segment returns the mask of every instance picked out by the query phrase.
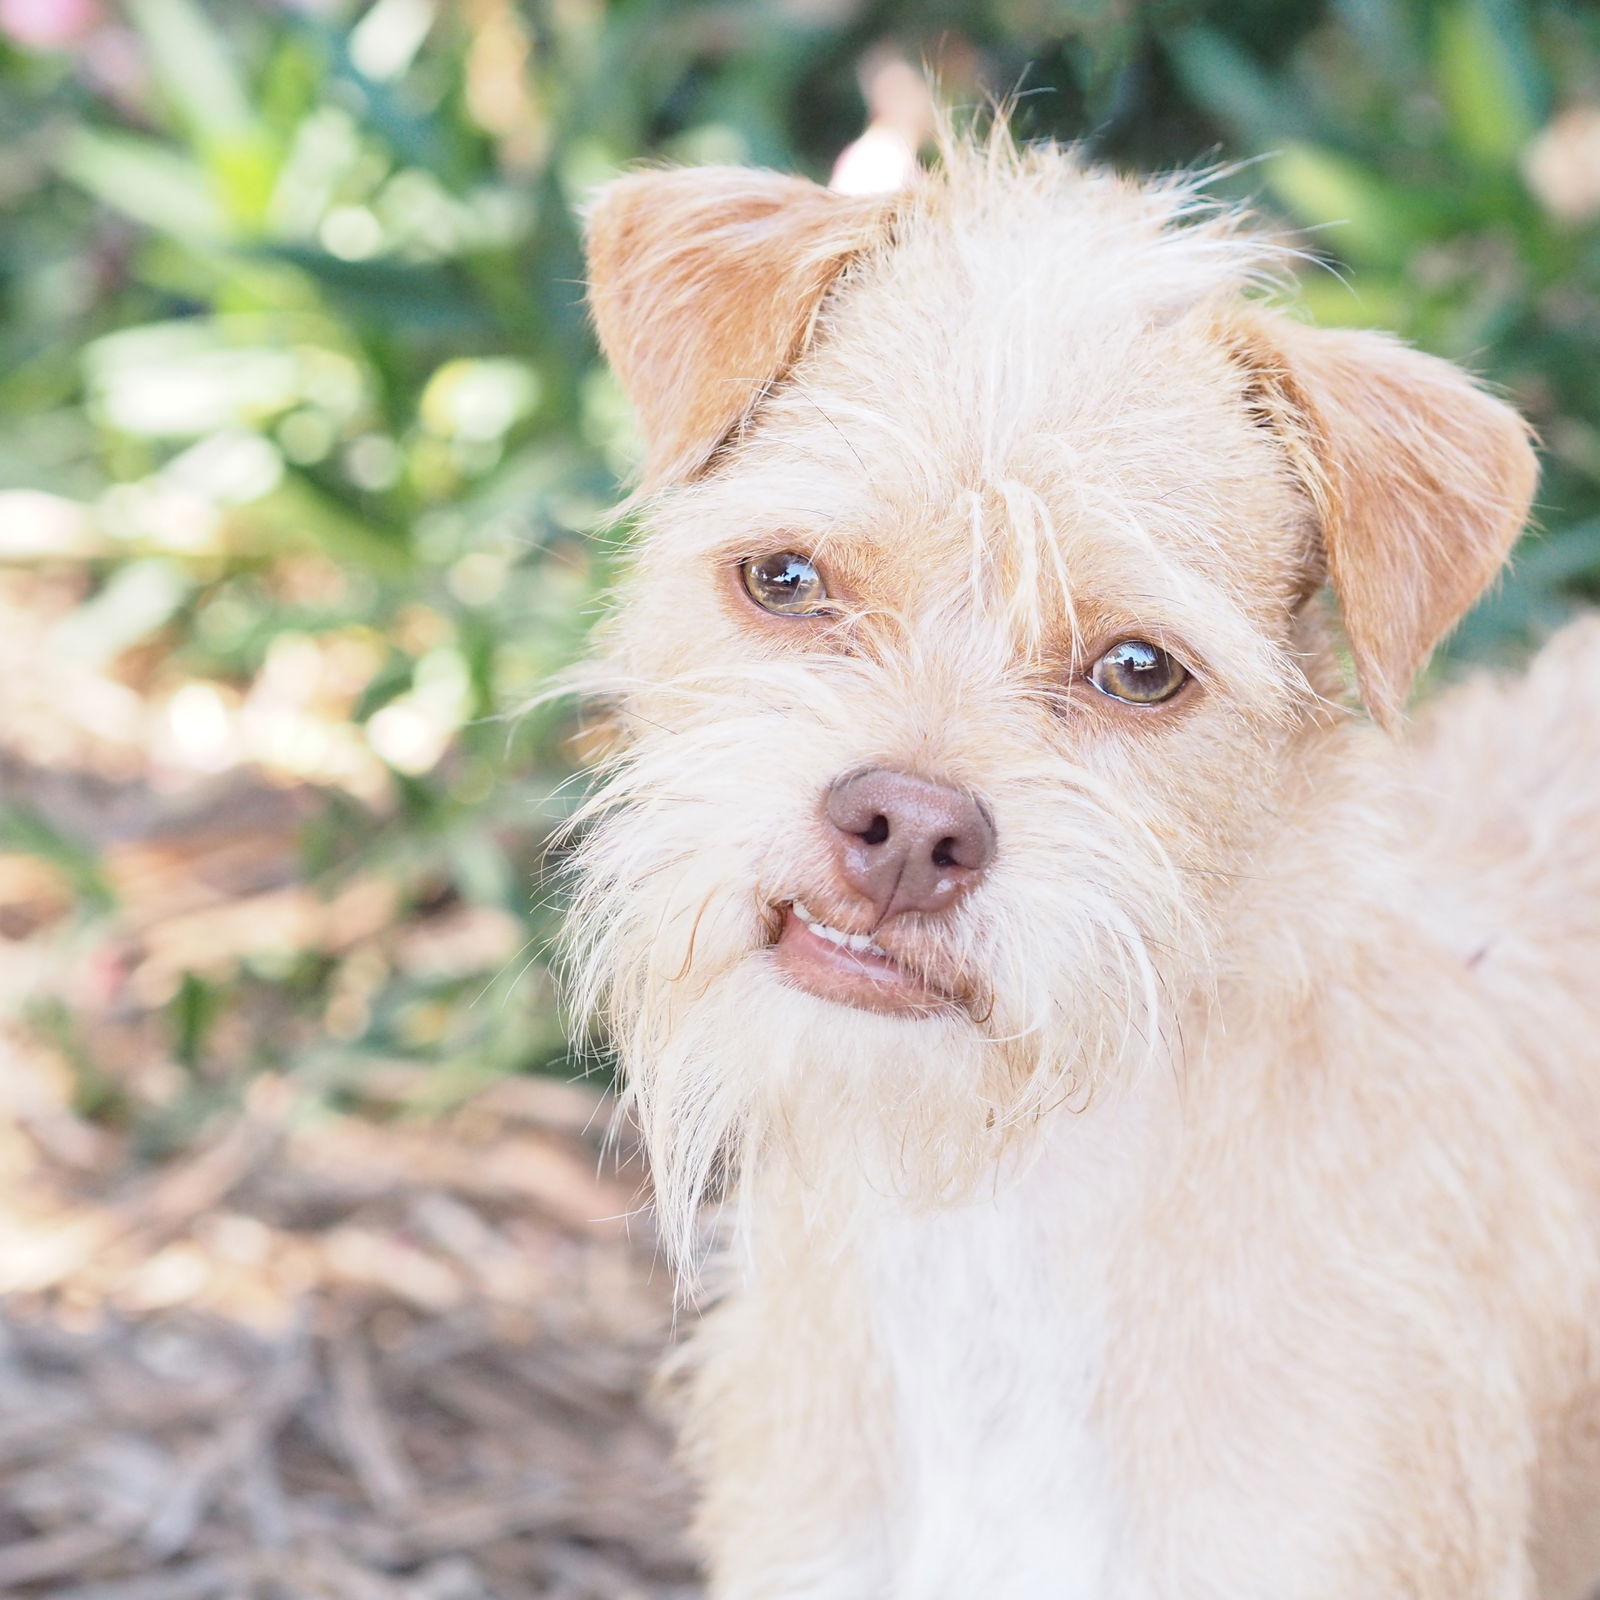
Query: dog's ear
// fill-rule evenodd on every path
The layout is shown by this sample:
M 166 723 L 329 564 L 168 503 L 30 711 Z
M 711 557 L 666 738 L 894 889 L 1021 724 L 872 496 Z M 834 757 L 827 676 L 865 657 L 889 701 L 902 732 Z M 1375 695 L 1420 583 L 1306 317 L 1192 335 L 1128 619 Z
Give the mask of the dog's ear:
M 1337 594 L 1362 699 L 1375 720 L 1392 727 L 1402 715 L 1411 685 L 1436 646 L 1498 573 L 1525 522 L 1539 473 L 1528 427 L 1512 409 L 1485 392 L 1457 367 L 1378 333 L 1314 328 L 1270 311 L 1249 313 L 1238 345 L 1252 371 L 1251 400 L 1283 438 L 1319 516 L 1324 574 Z
M 639 172 L 603 187 L 588 210 L 589 297 L 602 346 L 635 407 L 647 449 L 642 478 L 647 489 L 690 476 L 704 463 L 806 346 L 824 294 L 851 258 L 886 236 L 892 202 L 883 196 L 845 197 L 798 178 L 735 167 Z

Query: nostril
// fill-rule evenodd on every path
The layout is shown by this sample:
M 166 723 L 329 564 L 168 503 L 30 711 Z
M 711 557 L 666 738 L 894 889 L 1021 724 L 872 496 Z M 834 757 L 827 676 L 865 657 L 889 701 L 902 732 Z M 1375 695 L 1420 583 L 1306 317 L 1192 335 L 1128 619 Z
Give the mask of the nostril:
M 872 846 L 884 843 L 890 835 L 890 826 L 886 816 L 880 813 L 875 815 L 867 829 L 862 832 L 860 836 L 865 844 Z
M 960 865 L 955 854 L 958 841 L 952 836 L 939 839 L 932 849 L 932 860 L 934 865 L 942 869 Z

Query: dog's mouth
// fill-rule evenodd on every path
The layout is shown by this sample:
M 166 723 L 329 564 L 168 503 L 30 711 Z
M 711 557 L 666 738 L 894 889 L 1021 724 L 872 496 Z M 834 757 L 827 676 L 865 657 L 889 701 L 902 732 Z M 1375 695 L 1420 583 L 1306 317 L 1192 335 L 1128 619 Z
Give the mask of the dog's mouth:
M 926 1013 L 962 1004 L 956 995 L 936 987 L 887 950 L 873 936 L 837 928 L 822 921 L 802 901 L 796 900 L 775 908 L 780 919 L 772 946 L 779 969 L 792 984 L 822 999 L 882 1013 Z

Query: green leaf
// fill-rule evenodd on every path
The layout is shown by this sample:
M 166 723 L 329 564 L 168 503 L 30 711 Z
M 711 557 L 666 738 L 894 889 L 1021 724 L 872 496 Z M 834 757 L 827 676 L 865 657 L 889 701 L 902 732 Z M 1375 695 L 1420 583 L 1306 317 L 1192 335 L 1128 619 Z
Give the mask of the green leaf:
M 129 13 L 141 33 L 158 83 L 176 112 L 228 217 L 249 231 L 256 231 L 265 215 L 275 184 L 278 164 L 274 147 L 252 110 L 250 97 L 230 58 L 229 44 L 194 0 L 129 0 Z
M 66 178 L 108 206 L 153 230 L 185 240 L 214 241 L 226 233 L 226 222 L 201 170 L 190 160 L 157 143 L 131 134 L 80 128 L 65 140 L 57 157 L 58 168 Z
M 1355 40 L 1361 44 L 1366 63 L 1387 82 L 1404 86 L 1416 74 L 1421 54 L 1415 7 L 1402 0 L 1332 0 L 1333 8 Z
M 1168 52 L 1174 71 L 1188 93 L 1223 123 L 1248 149 L 1270 149 L 1305 131 L 1303 115 L 1293 101 L 1266 75 L 1240 46 L 1212 27 L 1196 26 L 1175 31 L 1169 42 Z
M 191 0 L 127 0 L 127 9 L 144 42 L 156 79 L 195 139 L 207 142 L 238 140 L 255 126 L 246 90 L 234 70 L 227 46 L 203 11 Z
M 347 316 L 388 329 L 403 324 L 415 331 L 459 335 L 488 332 L 495 323 L 464 277 L 448 270 L 380 260 L 348 261 L 312 248 L 277 245 L 260 253 L 266 258 L 293 264 L 309 274 Z
M 1536 79 L 1528 43 L 1510 8 L 1483 0 L 1457 0 L 1440 18 L 1436 52 L 1436 73 L 1439 91 L 1460 149 L 1481 168 L 1496 172 L 1512 168 L 1538 127 Z
M 51 647 L 67 659 L 106 664 L 168 623 L 193 593 L 194 577 L 172 560 L 154 557 L 131 561 L 116 567 L 98 593 L 53 627 Z
M 302 472 L 287 471 L 279 487 L 250 506 L 251 522 L 265 530 L 279 530 L 284 537 L 300 536 L 308 538 L 337 560 L 349 561 L 384 577 L 406 574 L 413 565 L 412 554 L 402 532 L 386 528 L 354 513 Z
M 1318 229 L 1318 245 L 1340 256 L 1364 263 L 1392 264 L 1403 261 L 1427 234 L 1427 216 L 1415 193 L 1399 190 L 1374 171 L 1320 146 L 1293 142 L 1264 164 L 1270 186 L 1302 224 Z
M 202 1062 L 209 1033 L 222 1008 L 222 996 L 219 989 L 191 972 L 184 972 L 178 991 L 168 1006 L 173 1039 L 173 1053 L 178 1062 L 191 1072 L 197 1071 Z
M 252 132 L 242 137 L 212 142 L 206 148 L 206 163 L 214 184 L 230 217 L 248 232 L 259 232 L 269 210 L 276 188 L 280 164 L 270 142 L 260 133 Z
M 1394 329 L 1405 324 L 1409 313 L 1408 297 L 1399 275 L 1371 268 L 1334 276 L 1330 273 L 1315 273 L 1304 277 L 1298 285 L 1296 299 L 1318 325 L 1360 328 Z

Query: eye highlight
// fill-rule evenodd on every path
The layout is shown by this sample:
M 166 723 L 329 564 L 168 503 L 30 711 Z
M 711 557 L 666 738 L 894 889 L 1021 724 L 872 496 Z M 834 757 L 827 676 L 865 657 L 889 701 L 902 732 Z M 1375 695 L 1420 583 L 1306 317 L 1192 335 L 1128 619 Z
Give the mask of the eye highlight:
M 740 573 L 745 589 L 758 606 L 772 613 L 789 616 L 815 615 L 829 598 L 825 583 L 817 569 L 808 558 L 795 552 L 780 552 L 747 560 L 740 564 Z
M 1160 647 L 1140 639 L 1129 639 L 1119 643 L 1104 653 L 1092 666 L 1089 673 L 1090 682 L 1105 695 L 1127 704 L 1143 706 L 1160 704 L 1172 698 L 1190 677 L 1187 669 Z

